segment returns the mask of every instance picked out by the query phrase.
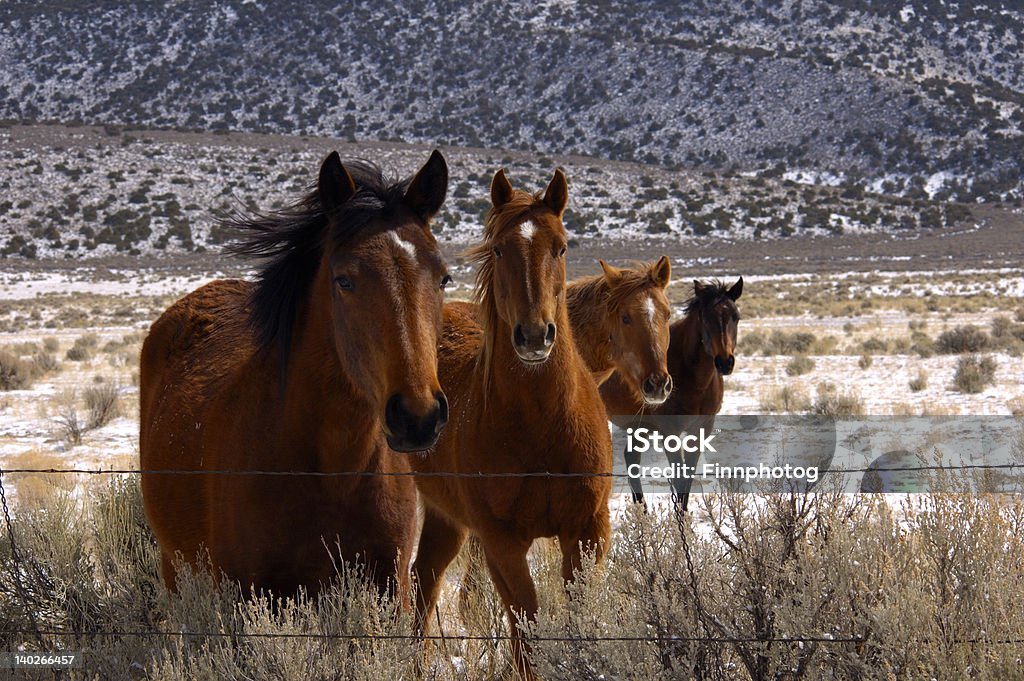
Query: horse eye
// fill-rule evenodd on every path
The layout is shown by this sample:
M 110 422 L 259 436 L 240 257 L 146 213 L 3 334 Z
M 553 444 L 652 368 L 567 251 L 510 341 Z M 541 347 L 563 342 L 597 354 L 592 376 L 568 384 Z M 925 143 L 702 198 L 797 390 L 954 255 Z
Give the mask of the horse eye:
M 343 276 L 340 276 L 335 279 L 336 284 L 340 290 L 345 291 L 350 291 L 353 289 L 353 285 L 351 281 L 347 278 Z
M 631 323 L 631 319 L 630 315 L 626 314 L 625 313 L 622 317 L 622 322 L 626 325 L 630 325 Z
M 441 280 L 440 285 L 440 290 L 444 291 L 451 282 L 452 280 L 451 275 L 445 274 Z
M 497 258 L 501 258 L 502 257 L 502 253 L 500 249 L 501 248 L 496 247 L 492 250 Z
M 566 253 L 566 247 L 563 246 L 560 250 L 558 255 L 560 256 L 558 257 L 564 257 Z

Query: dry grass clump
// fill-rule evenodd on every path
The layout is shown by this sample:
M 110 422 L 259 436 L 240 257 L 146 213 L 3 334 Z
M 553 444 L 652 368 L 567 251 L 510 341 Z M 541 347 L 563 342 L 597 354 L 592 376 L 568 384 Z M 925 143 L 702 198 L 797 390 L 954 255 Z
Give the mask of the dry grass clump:
M 760 395 L 759 406 L 764 413 L 800 413 L 808 411 L 811 407 L 811 400 L 803 389 L 794 386 L 787 385 L 770 389 L 767 393 Z
M 862 354 L 858 360 L 858 365 L 861 370 L 866 370 L 872 366 L 874 361 L 873 355 L 865 353 L 866 354 Z
M 815 334 L 803 331 L 795 332 L 788 332 L 774 329 L 767 337 L 756 331 L 745 334 L 743 338 L 744 342 L 743 351 L 749 355 L 759 351 L 766 356 L 804 354 L 811 352 L 814 345 L 818 339 Z
M 922 331 L 916 330 L 911 332 L 910 340 L 909 351 L 914 353 L 923 358 L 927 358 L 936 354 L 936 342 L 928 335 Z
M 920 392 L 927 388 L 928 382 L 928 373 L 923 369 L 918 369 L 916 376 L 909 381 L 908 386 L 912 392 Z
M 6 350 L 0 350 L 0 390 L 22 390 L 30 387 L 35 377 L 32 364 L 13 352 Z
M 786 371 L 787 375 L 794 377 L 803 375 L 813 370 L 816 364 L 814 360 L 806 355 L 798 354 L 790 359 L 786 366 Z
M 1024 611 L 1019 607 L 1024 571 L 1024 499 L 1020 496 L 944 492 L 921 496 L 894 509 L 877 496 L 839 494 L 825 478 L 812 494 L 706 494 L 691 498 L 691 515 L 677 519 L 663 508 L 649 513 L 634 505 L 627 509 L 603 566 L 585 561 L 566 599 L 558 572 L 558 552 L 544 545 L 533 559 L 540 607 L 536 623 L 530 624 L 533 663 L 545 679 L 789 679 L 884 678 L 890 671 L 897 678 L 1016 678 L 1020 647 L 1006 642 L 1024 639 Z M 451 619 L 452 602 L 443 603 L 441 634 L 485 637 L 481 641 L 443 640 L 424 649 L 413 638 L 411 618 L 393 599 L 380 599 L 357 569 L 340 565 L 337 580 L 318 597 L 276 600 L 242 594 L 238 586 L 183 568 L 173 596 L 157 580 L 157 548 L 143 516 L 138 481 L 120 479 L 88 495 L 80 506 L 70 494 L 57 492 L 38 506 L 18 506 L 13 526 L 24 569 L 14 571 L 8 542 L 0 542 L 0 650 L 86 649 L 81 678 L 166 680 L 227 678 L 278 679 L 487 679 L 509 677 L 505 641 L 488 640 L 507 631 L 501 615 L 470 618 L 463 629 Z M 66 636 L 44 635 L 41 644 L 16 630 L 30 630 L 29 608 L 44 632 L 81 632 Z M 481 589 L 469 608 L 494 608 L 493 589 Z
M 862 399 L 854 392 L 839 392 L 835 385 L 831 383 L 823 383 L 818 385 L 816 398 L 810 409 L 810 413 L 835 418 L 845 418 L 865 415 L 865 408 Z
M 98 343 L 98 336 L 94 333 L 88 333 L 76 338 L 72 347 L 66 352 L 66 359 L 78 362 L 90 360 L 95 353 Z
M 59 342 L 57 338 L 50 336 L 52 337 L 45 337 L 43 340 L 43 348 L 45 352 L 52 353 L 56 353 L 59 349 Z
M 937 352 L 947 354 L 976 353 L 986 350 L 990 344 L 989 335 L 983 330 L 969 324 L 956 327 L 942 332 L 936 340 L 935 344 Z
M 1019 396 L 1012 399 L 1007 402 L 1007 406 L 1013 416 L 1019 417 L 1024 416 L 1024 396 Z
M 401 608 L 398 599 L 382 599 L 358 569 L 340 565 L 337 580 L 315 598 L 272 600 L 258 595 L 242 600 L 238 585 L 183 568 L 179 576 L 176 595 L 168 594 L 157 576 L 158 550 L 144 518 L 138 479 L 118 479 L 88 494 L 81 507 L 69 493 L 55 492 L 35 506 L 19 503 L 13 524 L 22 570 L 13 570 L 9 543 L 0 541 L 0 650 L 87 650 L 78 677 L 118 681 L 142 678 L 163 680 L 202 679 L 352 679 L 373 680 L 418 678 L 411 614 Z M 76 632 L 67 636 L 45 634 L 41 643 L 17 630 L 31 631 L 30 609 L 44 632 Z M 471 659 L 465 665 L 469 678 L 486 678 Z M 458 678 L 456 674 L 431 674 L 426 678 Z M 281 635 L 245 639 L 244 634 Z
M 953 382 L 953 388 L 959 392 L 971 394 L 979 393 L 994 382 L 997 366 L 995 360 L 990 356 L 965 355 L 958 360 Z
M 1024 503 L 1012 495 L 936 494 L 894 510 L 874 495 L 848 496 L 821 490 L 816 495 L 701 495 L 690 501 L 703 527 L 697 532 L 694 517 L 683 518 L 681 534 L 673 517 L 629 509 L 604 569 L 587 568 L 572 588 L 571 600 L 543 601 L 532 634 L 550 639 L 534 643 L 533 660 L 546 679 L 605 678 L 628 679 L 808 679 L 917 677 L 998 679 L 1017 675 L 1019 647 L 1004 643 L 1024 637 L 1024 615 L 1017 600 L 1024 571 L 1024 545 L 1014 539 L 1024 527 Z M 640 640 L 587 642 L 574 639 L 630 636 Z
M 84 400 L 88 413 L 87 428 L 91 430 L 105 426 L 112 420 L 121 415 L 120 388 L 116 383 L 102 383 L 88 388 L 84 391 Z

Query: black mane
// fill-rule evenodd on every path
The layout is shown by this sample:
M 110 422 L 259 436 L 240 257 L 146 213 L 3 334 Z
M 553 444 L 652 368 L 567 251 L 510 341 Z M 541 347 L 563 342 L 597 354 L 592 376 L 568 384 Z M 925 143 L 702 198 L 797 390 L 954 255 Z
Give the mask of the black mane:
M 685 301 L 683 310 L 685 314 L 701 310 L 707 310 L 712 308 L 724 299 L 732 302 L 728 294 L 729 287 L 718 279 L 702 282 L 700 292 L 695 291 L 693 295 Z
M 308 291 L 328 240 L 334 243 L 343 243 L 360 233 L 370 220 L 376 217 L 387 218 L 397 213 L 411 178 L 400 180 L 385 177 L 381 170 L 371 162 L 361 161 L 345 161 L 345 166 L 354 181 L 357 191 L 336 213 L 333 234 L 328 229 L 328 217 L 315 186 L 294 204 L 277 211 L 248 215 L 236 214 L 221 224 L 238 234 L 238 240 L 225 248 L 232 255 L 255 258 L 261 262 L 257 275 L 257 281 L 249 302 L 251 310 L 250 321 L 258 347 L 263 351 L 278 344 L 282 368 L 286 365 L 296 310 Z

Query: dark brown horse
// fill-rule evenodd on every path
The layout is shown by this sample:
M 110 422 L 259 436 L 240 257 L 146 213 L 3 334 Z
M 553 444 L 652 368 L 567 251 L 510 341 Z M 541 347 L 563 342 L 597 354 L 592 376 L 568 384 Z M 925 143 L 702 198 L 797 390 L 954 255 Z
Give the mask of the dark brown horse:
M 539 603 L 526 559 L 529 548 L 538 537 L 558 537 L 562 553 L 562 577 L 568 582 L 580 566 L 584 550 L 601 559 L 610 533 L 608 502 L 611 478 L 591 475 L 611 473 L 612 455 L 606 416 L 593 377 L 577 351 L 569 321 L 565 292 L 566 235 L 561 219 L 568 199 L 566 179 L 559 169 L 541 197 L 514 190 L 501 170 L 494 176 L 483 242 L 470 252 L 477 265 L 477 306 L 446 305 L 444 331 L 439 353 L 439 375 L 451 403 L 451 422 L 430 456 L 413 460 L 415 470 L 428 473 L 489 474 L 496 477 L 417 477 L 417 484 L 424 500 L 425 519 L 413 572 L 418 586 L 418 623 L 423 630 L 436 604 L 443 575 L 470 531 L 480 538 L 492 581 L 505 606 L 513 633 L 518 631 L 517 620 L 534 617 Z M 513 656 L 518 672 L 532 677 L 521 638 L 513 640 Z M 545 477 L 549 474 L 585 474 L 578 477 Z
M 694 280 L 694 293 L 685 306 L 685 317 L 671 325 L 668 364 L 674 388 L 668 400 L 651 410 L 633 394 L 625 381 L 614 375 L 601 386 L 601 394 L 609 414 L 625 416 L 648 414 L 658 416 L 681 416 L 677 430 L 696 434 L 702 428 L 709 433 L 714 426 L 715 416 L 721 408 L 724 391 L 724 376 L 732 373 L 735 363 L 734 353 L 739 315 L 736 302 L 742 294 L 743 280 L 741 276 L 734 285 L 728 288 L 720 282 L 703 283 Z M 679 477 L 673 479 L 673 488 L 685 510 L 692 479 Z M 639 480 L 630 478 L 634 501 L 642 502 L 643 495 Z M 686 456 L 685 465 L 695 466 L 699 458 L 699 452 Z M 672 463 L 682 463 L 676 456 Z
M 143 474 L 142 485 L 145 509 L 161 550 L 163 579 L 174 589 L 176 555 L 191 563 L 206 562 L 244 586 L 290 596 L 301 587 L 314 593 L 336 573 L 332 557 L 362 562 L 380 588 L 405 595 L 417 519 L 415 485 L 411 477 L 366 475 L 410 472 L 407 455 L 395 454 L 432 448 L 447 419 L 447 402 L 437 379 L 436 349 L 442 321 L 443 290 L 449 278 L 428 222 L 444 202 L 448 176 L 444 158 L 436 151 L 412 180 L 388 181 L 369 163 L 342 164 L 335 152 L 322 163 L 316 188 L 291 208 L 234 222 L 246 234 L 236 251 L 264 259 L 256 282 L 216 280 L 176 302 L 154 323 L 142 349 L 140 376 L 141 423 L 140 452 L 143 470 L 211 471 L 207 474 Z M 295 472 L 301 475 L 261 475 L 254 472 Z

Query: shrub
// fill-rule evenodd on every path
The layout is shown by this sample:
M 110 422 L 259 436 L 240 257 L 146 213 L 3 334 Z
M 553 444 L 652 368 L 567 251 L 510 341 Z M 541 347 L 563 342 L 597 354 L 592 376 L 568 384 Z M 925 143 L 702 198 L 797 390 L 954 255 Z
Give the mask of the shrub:
M 994 382 L 996 367 L 996 361 L 991 356 L 964 355 L 958 361 L 953 381 L 954 389 L 962 393 L 974 394 L 979 393 Z
M 873 364 L 873 356 L 870 354 L 862 354 L 858 361 L 858 366 L 863 370 L 870 368 Z
M 790 376 L 794 377 L 803 375 L 812 371 L 815 367 L 815 360 L 803 354 L 792 357 L 786 366 L 786 373 Z
M 834 418 L 845 418 L 864 415 L 865 411 L 863 401 L 855 392 L 840 393 L 832 383 L 825 383 L 818 386 L 817 397 L 811 408 L 811 413 Z
M 32 363 L 33 373 L 38 376 L 59 371 L 61 367 L 55 355 L 51 353 L 43 351 L 39 351 L 34 355 Z
M 883 354 L 889 351 L 889 343 L 883 339 L 872 337 L 861 343 L 861 349 L 863 353 L 873 354 L 876 353 Z
M 766 355 L 793 355 L 806 353 L 810 351 L 817 338 L 812 332 L 786 332 L 775 329 L 765 341 L 763 350 Z
M 47 352 L 52 353 L 56 353 L 59 348 L 59 344 L 58 340 L 54 337 L 47 337 L 43 339 L 43 349 Z
M 919 392 L 925 389 L 928 383 L 928 375 L 923 369 L 919 369 L 916 376 L 909 381 L 909 387 L 912 392 Z
M 120 389 L 116 384 L 104 383 L 87 389 L 84 394 L 85 403 L 89 414 L 87 424 L 87 429 L 96 429 L 106 425 L 121 413 L 121 408 L 119 395 Z
M 936 348 L 938 352 L 948 354 L 975 353 L 985 350 L 989 345 L 990 339 L 987 333 L 972 325 L 964 325 L 942 332 L 936 341 Z
M 760 409 L 766 413 L 800 413 L 809 410 L 811 406 L 811 402 L 806 392 L 796 387 L 788 385 L 771 389 L 768 393 L 761 396 L 760 403 Z
M 77 410 L 72 403 L 62 407 L 61 410 L 55 420 L 58 436 L 68 447 L 74 447 L 82 444 L 82 436 L 86 429 L 84 425 L 80 420 Z
M 77 338 L 72 347 L 66 352 L 66 359 L 73 361 L 86 361 L 92 358 L 98 344 L 98 337 L 93 333 L 89 333 Z
M 13 353 L 5 350 L 0 350 L 0 390 L 6 391 L 11 390 L 20 390 L 29 388 L 34 378 L 33 368 L 31 364 Z

